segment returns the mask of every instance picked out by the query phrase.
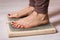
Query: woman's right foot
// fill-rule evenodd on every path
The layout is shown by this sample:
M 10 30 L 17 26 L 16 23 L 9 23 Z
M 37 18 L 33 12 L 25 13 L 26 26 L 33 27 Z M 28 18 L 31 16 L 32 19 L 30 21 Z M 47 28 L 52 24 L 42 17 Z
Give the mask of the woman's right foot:
M 8 15 L 9 18 L 17 18 L 25 16 L 30 14 L 34 9 L 35 8 L 30 6 L 20 11 L 9 14 Z
M 24 18 L 20 19 L 16 21 L 12 21 L 11 24 L 13 27 L 18 28 L 30 28 L 40 25 L 46 24 L 49 22 L 48 18 L 48 14 L 47 13 L 43 14 L 44 13 L 38 13 L 35 11 L 33 12 L 31 12 L 33 13 L 28 16 Z

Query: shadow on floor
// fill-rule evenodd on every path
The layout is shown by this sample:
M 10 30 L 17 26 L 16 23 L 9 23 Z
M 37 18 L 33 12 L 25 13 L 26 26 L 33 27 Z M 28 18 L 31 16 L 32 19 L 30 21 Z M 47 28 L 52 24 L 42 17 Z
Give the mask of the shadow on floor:
M 60 9 L 59 9 L 55 11 L 54 11 L 49 14 L 49 18 L 53 18 L 52 17 L 60 15 Z M 60 24 L 60 17 L 59 20 L 58 20 L 54 22 L 51 23 L 55 26 L 56 26 Z
M 50 18 L 57 15 L 60 15 L 60 9 L 59 9 L 55 11 L 54 11 L 51 13 L 49 15 Z
M 51 23 L 55 26 L 60 25 L 60 21 L 56 21 L 56 22 Z

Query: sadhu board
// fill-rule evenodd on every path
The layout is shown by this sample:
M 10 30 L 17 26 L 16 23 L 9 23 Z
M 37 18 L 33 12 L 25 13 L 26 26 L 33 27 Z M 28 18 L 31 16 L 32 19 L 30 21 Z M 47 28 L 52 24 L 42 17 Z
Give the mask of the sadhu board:
M 8 21 L 10 21 L 8 24 L 8 33 L 9 37 L 17 37 L 21 36 L 19 37 L 24 36 L 29 36 L 36 35 L 49 34 L 56 33 L 57 31 L 55 27 L 50 23 L 46 24 L 47 25 L 42 25 L 31 28 L 26 28 L 28 29 L 24 28 L 22 28 L 16 29 L 18 28 L 13 28 L 11 24 L 10 23 L 11 21 L 15 21 L 21 18 L 8 18 Z

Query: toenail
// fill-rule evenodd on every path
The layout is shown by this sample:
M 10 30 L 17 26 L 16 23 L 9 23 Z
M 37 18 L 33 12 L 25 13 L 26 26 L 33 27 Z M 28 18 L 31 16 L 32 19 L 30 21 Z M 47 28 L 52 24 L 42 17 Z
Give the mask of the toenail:
M 12 24 L 15 24 L 13 21 Z
M 12 23 L 14 23 L 13 21 Z
M 10 16 L 10 14 L 7 15 Z

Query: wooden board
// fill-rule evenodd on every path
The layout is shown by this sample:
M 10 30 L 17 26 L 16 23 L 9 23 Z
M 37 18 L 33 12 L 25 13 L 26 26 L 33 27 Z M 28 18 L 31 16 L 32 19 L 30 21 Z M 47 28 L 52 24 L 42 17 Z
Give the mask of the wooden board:
M 27 36 L 36 35 L 43 34 L 47 34 L 56 33 L 56 28 L 52 25 L 49 23 L 45 25 L 38 26 L 33 28 L 23 29 L 25 28 L 18 28 L 20 29 L 13 28 L 11 24 L 9 22 L 8 26 L 9 24 L 8 29 L 8 33 L 9 37 L 14 37 L 23 36 Z M 9 21 L 17 20 L 19 19 L 12 18 L 14 19 L 9 19 Z

